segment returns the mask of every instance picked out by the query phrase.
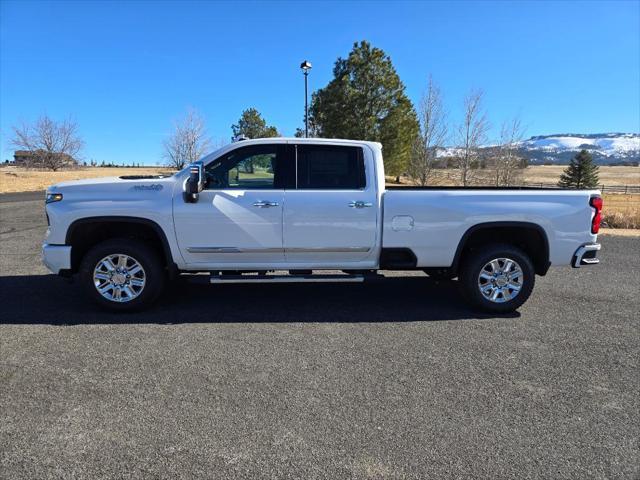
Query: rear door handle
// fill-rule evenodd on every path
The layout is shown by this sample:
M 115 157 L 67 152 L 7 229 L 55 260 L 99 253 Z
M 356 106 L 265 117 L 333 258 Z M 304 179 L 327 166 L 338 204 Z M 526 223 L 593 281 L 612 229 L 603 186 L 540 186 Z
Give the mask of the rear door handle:
M 349 203 L 349 207 L 354 208 L 360 208 L 371 207 L 374 205 L 370 202 L 358 201 L 353 201 Z
M 278 202 L 266 201 L 258 201 L 253 203 L 253 206 L 261 208 L 277 207 L 279 204 Z

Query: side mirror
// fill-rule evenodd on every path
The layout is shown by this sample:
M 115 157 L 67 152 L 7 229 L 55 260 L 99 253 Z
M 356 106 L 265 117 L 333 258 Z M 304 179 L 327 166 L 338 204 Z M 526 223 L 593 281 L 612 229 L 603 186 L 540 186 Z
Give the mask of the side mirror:
M 184 200 L 188 203 L 196 203 L 199 197 L 199 193 L 203 190 L 204 184 L 204 165 L 200 160 L 191 164 L 189 169 L 190 175 L 185 183 L 184 192 Z

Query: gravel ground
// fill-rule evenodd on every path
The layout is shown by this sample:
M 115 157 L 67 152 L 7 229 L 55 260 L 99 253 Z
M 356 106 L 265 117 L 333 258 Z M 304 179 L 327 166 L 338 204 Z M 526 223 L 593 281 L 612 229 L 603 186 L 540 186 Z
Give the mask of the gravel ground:
M 45 228 L 41 197 L 15 196 L 0 198 L 0 478 L 512 478 L 639 478 L 639 417 L 639 238 L 605 236 L 599 267 L 554 269 L 538 281 L 533 295 L 518 314 L 498 318 L 478 316 L 458 301 L 454 282 L 435 283 L 419 273 L 387 273 L 388 279 L 363 285 L 242 285 L 208 286 L 179 282 L 153 310 L 139 314 L 118 316 L 98 311 L 81 296 L 77 285 L 48 274 L 39 261 L 39 247 Z

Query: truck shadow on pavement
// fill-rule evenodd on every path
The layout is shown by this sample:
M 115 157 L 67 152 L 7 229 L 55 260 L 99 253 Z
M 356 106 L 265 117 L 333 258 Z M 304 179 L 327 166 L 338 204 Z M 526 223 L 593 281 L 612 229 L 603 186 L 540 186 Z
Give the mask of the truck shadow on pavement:
M 423 276 L 405 277 L 393 277 L 360 284 L 308 284 L 206 285 L 180 280 L 170 283 L 159 302 L 151 308 L 143 312 L 117 314 L 104 311 L 86 299 L 78 284 L 52 275 L 0 276 L 0 293 L 2 308 L 0 312 L 0 324 L 33 324 L 56 325 L 99 324 L 130 324 L 231 323 L 336 322 L 352 323 L 365 322 L 410 322 L 496 318 L 472 310 L 466 306 L 459 294 L 454 281 L 437 282 Z M 518 318 L 520 313 L 511 313 L 499 318 Z

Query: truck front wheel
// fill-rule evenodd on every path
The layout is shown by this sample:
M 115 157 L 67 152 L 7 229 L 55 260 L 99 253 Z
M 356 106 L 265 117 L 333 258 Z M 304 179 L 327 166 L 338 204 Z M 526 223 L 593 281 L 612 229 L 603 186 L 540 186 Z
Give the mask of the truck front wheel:
M 523 251 L 516 247 L 506 244 L 479 246 L 465 255 L 464 262 L 460 272 L 460 284 L 464 295 L 472 305 L 493 313 L 505 313 L 514 311 L 522 305 L 529 297 L 533 289 L 535 281 L 535 272 L 530 259 Z
M 151 304 L 158 298 L 164 286 L 166 275 L 159 257 L 153 248 L 138 240 L 125 238 L 119 238 L 105 241 L 93 247 L 83 258 L 79 272 L 80 282 L 90 298 L 102 306 L 115 311 L 131 311 L 143 309 Z

